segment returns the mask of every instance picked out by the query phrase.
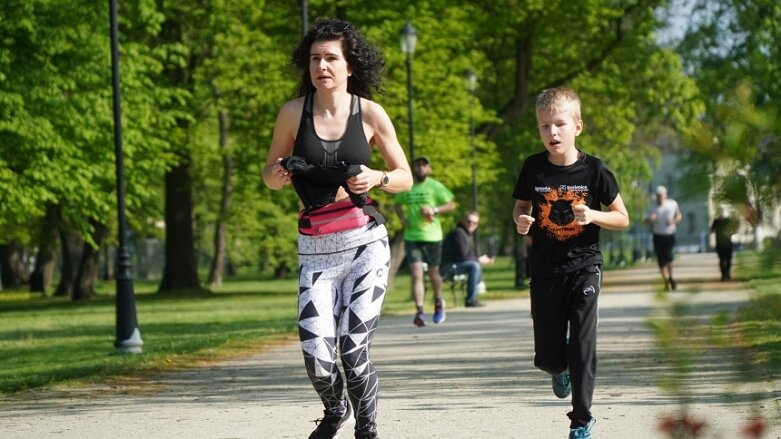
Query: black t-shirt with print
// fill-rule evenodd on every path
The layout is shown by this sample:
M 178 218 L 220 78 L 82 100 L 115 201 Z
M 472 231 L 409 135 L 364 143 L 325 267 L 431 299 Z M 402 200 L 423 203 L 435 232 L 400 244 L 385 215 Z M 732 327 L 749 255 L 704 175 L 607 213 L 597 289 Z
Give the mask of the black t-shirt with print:
M 527 157 L 523 164 L 513 195 L 516 200 L 531 201 L 534 222 L 529 232 L 532 242 L 531 275 L 545 277 L 574 271 L 590 265 L 603 263 L 599 245 L 599 226 L 592 223 L 582 227 L 575 222 L 572 205 L 585 204 L 594 210 L 600 210 L 613 202 L 620 192 L 615 176 L 600 159 L 579 151 L 579 158 L 573 165 L 557 166 L 547 160 L 547 151 Z

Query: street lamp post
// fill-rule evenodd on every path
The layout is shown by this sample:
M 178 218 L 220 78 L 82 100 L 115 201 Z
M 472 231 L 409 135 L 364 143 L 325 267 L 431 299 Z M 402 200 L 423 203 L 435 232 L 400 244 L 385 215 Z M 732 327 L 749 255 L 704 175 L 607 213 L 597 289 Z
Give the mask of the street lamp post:
M 407 85 L 408 101 L 408 114 L 409 136 L 409 150 L 410 160 L 414 160 L 414 135 L 413 100 L 412 73 L 412 57 L 414 54 L 417 41 L 417 34 L 415 29 L 410 22 L 406 22 L 400 33 L 400 43 L 402 52 L 406 54 Z
M 474 104 L 474 93 L 476 89 L 477 79 L 477 75 L 475 71 L 470 69 L 466 72 L 467 88 L 471 95 L 470 106 L 470 138 L 472 161 L 471 168 L 472 210 L 477 212 L 478 200 L 478 194 L 476 177 L 477 167 L 475 135 Z M 480 245 L 479 232 L 475 229 L 473 236 L 475 247 L 479 249 Z
M 112 76 L 115 153 L 115 159 L 117 183 L 117 200 L 119 243 L 117 261 L 115 310 L 116 314 L 116 335 L 115 348 L 122 353 L 141 354 L 143 344 L 138 327 L 129 252 L 127 244 L 127 220 L 125 214 L 125 204 L 124 197 L 125 193 L 123 163 L 121 115 L 121 101 L 119 71 L 119 54 L 117 9 L 116 0 L 109 0 Z
M 475 132 L 474 107 L 474 97 L 472 95 L 472 100 L 470 103 L 470 138 L 472 157 L 471 172 L 472 170 L 472 210 L 477 212 L 477 183 L 476 178 L 477 162 L 476 155 Z M 467 82 L 467 87 L 470 93 L 470 94 L 474 95 L 474 93 L 476 89 L 477 77 L 476 71 L 469 69 L 466 76 Z
M 308 28 L 308 0 L 301 0 L 301 25 L 302 35 L 306 35 Z

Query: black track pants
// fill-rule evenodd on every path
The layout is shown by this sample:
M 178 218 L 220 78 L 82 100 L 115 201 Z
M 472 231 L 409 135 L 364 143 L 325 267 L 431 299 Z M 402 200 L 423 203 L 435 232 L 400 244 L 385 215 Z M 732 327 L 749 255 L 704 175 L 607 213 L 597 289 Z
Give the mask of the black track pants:
M 568 414 L 574 427 L 586 424 L 591 418 L 590 409 L 593 397 L 597 361 L 596 350 L 598 311 L 598 300 L 601 284 L 601 266 L 593 265 L 574 272 L 552 277 L 531 277 L 531 305 L 533 320 L 535 348 L 534 366 L 551 374 L 558 374 L 569 368 L 572 386 L 572 403 L 573 411 Z

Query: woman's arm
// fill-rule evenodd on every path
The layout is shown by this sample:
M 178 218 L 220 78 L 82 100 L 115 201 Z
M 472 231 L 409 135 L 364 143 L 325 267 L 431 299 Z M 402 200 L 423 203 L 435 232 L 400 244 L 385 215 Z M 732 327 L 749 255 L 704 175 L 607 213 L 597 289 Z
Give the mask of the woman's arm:
M 296 134 L 300 122 L 301 112 L 303 104 L 302 98 L 285 103 L 280 110 L 275 123 L 273 135 L 266 162 L 262 175 L 265 185 L 271 189 L 276 190 L 281 188 L 290 183 L 292 175 L 279 164 L 281 160 L 289 156 L 292 152 Z
M 395 130 L 390 119 L 382 106 L 370 100 L 362 99 L 363 119 L 365 131 L 373 143 L 377 145 L 379 151 L 387 167 L 388 171 L 367 169 L 366 171 L 355 178 L 356 182 L 352 183 L 348 179 L 348 184 L 353 192 L 362 193 L 373 187 L 379 187 L 385 191 L 393 193 L 407 191 L 412 187 L 413 180 L 407 159 L 397 137 Z M 383 185 L 383 179 L 387 175 L 387 185 Z M 364 181 L 359 177 L 364 177 Z

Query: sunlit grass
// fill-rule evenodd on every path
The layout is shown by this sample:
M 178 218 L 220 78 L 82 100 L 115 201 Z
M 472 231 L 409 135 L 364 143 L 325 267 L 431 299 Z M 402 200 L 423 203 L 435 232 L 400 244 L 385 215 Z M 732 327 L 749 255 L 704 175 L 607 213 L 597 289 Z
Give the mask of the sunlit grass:
M 114 282 L 98 282 L 94 299 L 74 303 L 64 298 L 46 297 L 20 290 L 0 292 L 0 356 L 0 394 L 54 384 L 97 382 L 119 375 L 144 374 L 228 358 L 235 355 L 258 351 L 281 340 L 294 340 L 297 328 L 297 278 L 293 275 L 285 279 L 245 276 L 239 279 L 226 281 L 222 286 L 207 290 L 156 293 L 158 283 L 145 280 L 134 281 L 137 316 L 144 345 L 142 355 L 121 355 L 114 350 L 115 324 Z M 487 269 L 485 277 L 491 291 L 485 298 L 512 297 L 524 293 L 513 288 L 513 264 L 506 257 Z M 415 307 L 410 299 L 410 277 L 400 273 L 393 281 L 383 309 L 384 314 L 412 313 Z M 450 297 L 449 288 L 446 284 L 444 293 Z

